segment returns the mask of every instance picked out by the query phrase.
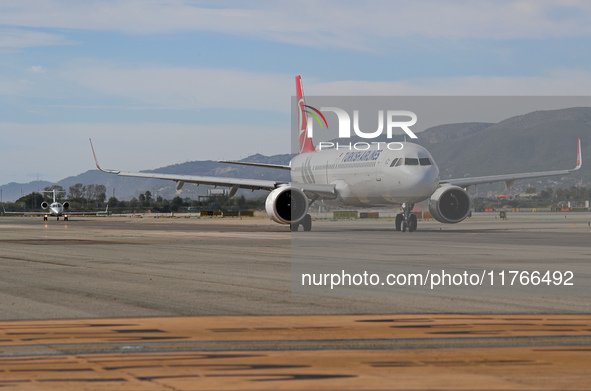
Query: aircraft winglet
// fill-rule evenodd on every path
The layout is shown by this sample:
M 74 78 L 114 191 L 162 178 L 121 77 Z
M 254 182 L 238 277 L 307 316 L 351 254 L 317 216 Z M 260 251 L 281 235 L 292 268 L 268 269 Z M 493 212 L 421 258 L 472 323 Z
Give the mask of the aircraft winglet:
M 121 171 L 111 170 L 107 170 L 103 169 L 99 166 L 97 158 L 95 152 L 92 142 L 91 138 L 89 138 L 90 143 L 92 151 L 97 169 L 98 169 L 103 172 L 110 173 L 119 174 L 120 172 Z
M 577 160 L 577 164 L 573 171 L 578 170 L 581 168 L 582 164 L 581 144 L 580 138 L 578 138 L 578 143 Z

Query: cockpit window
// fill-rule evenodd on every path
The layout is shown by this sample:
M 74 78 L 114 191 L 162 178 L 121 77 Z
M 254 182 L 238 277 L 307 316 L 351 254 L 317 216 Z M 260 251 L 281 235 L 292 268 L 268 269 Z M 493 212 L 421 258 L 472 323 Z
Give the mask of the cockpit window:
M 421 166 L 425 166 L 432 165 L 432 164 L 429 158 L 419 158 L 419 161 Z
M 419 159 L 415 158 L 406 158 L 405 161 L 405 165 L 414 166 L 418 166 L 419 164 Z
M 397 160 L 396 167 L 400 166 L 404 164 L 404 158 L 400 158 Z
M 390 165 L 390 167 L 392 167 L 396 166 L 396 164 L 399 160 L 401 158 L 395 158 Z

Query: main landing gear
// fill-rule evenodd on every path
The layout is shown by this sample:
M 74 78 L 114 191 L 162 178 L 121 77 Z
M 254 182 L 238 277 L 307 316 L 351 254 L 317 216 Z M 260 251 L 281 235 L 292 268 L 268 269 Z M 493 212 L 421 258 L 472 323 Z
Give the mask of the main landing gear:
M 299 225 L 302 225 L 304 231 L 311 231 L 312 225 L 312 220 L 310 215 L 306 213 L 306 216 L 299 222 L 290 224 L 290 229 L 293 233 L 294 232 L 298 231 Z
M 395 223 L 396 231 L 400 231 L 404 232 L 408 229 L 409 232 L 415 232 L 418 224 L 416 215 L 411 213 L 414 206 L 415 205 L 411 203 L 407 204 L 405 202 L 402 206 L 404 212 L 396 215 Z

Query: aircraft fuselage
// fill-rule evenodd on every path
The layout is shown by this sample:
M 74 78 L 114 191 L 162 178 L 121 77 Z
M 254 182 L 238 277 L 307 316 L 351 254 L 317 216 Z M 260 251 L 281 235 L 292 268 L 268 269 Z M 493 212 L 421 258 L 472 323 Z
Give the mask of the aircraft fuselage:
M 421 146 L 411 143 L 401 143 L 402 148 L 398 150 L 390 150 L 384 147 L 379 149 L 377 145 L 365 151 L 358 151 L 346 149 L 332 149 L 296 155 L 291 163 L 291 178 L 294 183 L 334 184 L 339 196 L 336 200 L 322 199 L 323 203 L 329 205 L 366 206 L 381 206 L 405 203 L 417 203 L 430 197 L 439 185 L 439 169 L 429 152 Z
M 57 202 L 55 202 L 49 205 L 49 212 L 46 214 L 53 216 L 62 216 L 64 212 L 64 208 L 62 204 Z

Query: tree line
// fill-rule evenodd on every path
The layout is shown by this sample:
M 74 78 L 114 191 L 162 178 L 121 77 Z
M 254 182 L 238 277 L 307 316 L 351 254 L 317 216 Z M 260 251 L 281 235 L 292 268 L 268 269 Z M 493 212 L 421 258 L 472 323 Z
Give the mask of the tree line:
M 20 198 L 15 202 L 6 204 L 8 210 L 40 210 L 42 201 L 51 203 L 52 197 L 51 191 L 56 191 L 56 201 L 63 202 L 67 200 L 70 204 L 70 210 L 92 210 L 98 208 L 104 208 L 108 203 L 109 211 L 116 213 L 137 213 L 150 211 L 156 213 L 185 212 L 190 211 L 213 210 L 240 211 L 264 208 L 265 198 L 255 199 L 247 199 L 242 195 L 231 198 L 224 196 L 201 197 L 197 199 L 186 197 L 177 196 L 170 200 L 159 196 L 154 197 L 150 191 L 146 191 L 128 201 L 122 200 L 112 197 L 106 200 L 106 187 L 102 185 L 84 185 L 79 183 L 69 187 L 68 192 L 61 186 L 55 185 L 44 188 L 44 192 L 33 192 Z
M 473 206 L 478 211 L 487 207 L 491 207 L 495 208 L 498 206 L 516 208 L 556 208 L 566 201 L 577 202 L 581 203 L 584 201 L 591 200 L 591 189 L 584 187 L 571 186 L 570 188 L 559 188 L 555 190 L 549 187 L 538 192 L 535 187 L 530 187 L 525 190 L 526 197 L 519 196 L 511 197 L 506 199 L 488 198 L 484 198 L 480 197 L 473 200 Z
M 105 203 L 109 205 L 109 210 L 122 213 L 143 212 L 149 211 L 163 213 L 186 211 L 215 210 L 225 210 L 232 211 L 256 209 L 264 209 L 265 197 L 254 199 L 247 199 L 242 195 L 231 198 L 224 196 L 201 198 L 196 200 L 186 197 L 177 196 L 169 200 L 159 196 L 154 197 L 150 191 L 146 191 L 128 201 L 119 200 L 115 197 L 111 197 L 106 201 L 106 186 L 94 184 L 86 185 L 79 183 L 69 187 L 68 192 L 61 186 L 55 185 L 44 188 L 44 191 L 56 191 L 56 198 L 57 202 L 70 201 L 70 210 L 85 210 L 105 207 Z M 591 188 L 572 186 L 568 188 L 559 188 L 555 190 L 549 187 L 538 192 L 536 188 L 532 187 L 527 188 L 526 194 L 531 195 L 526 199 L 513 197 L 501 201 L 502 204 L 514 207 L 534 207 L 551 206 L 562 201 L 580 201 L 591 200 Z M 20 198 L 15 202 L 6 204 L 9 209 L 28 210 L 38 210 L 43 200 L 49 203 L 53 200 L 51 193 L 44 193 L 34 192 Z M 481 208 L 498 205 L 499 201 L 495 199 L 478 198 L 474 200 L 474 207 Z
M 171 201 L 160 196 L 154 197 L 150 191 L 146 191 L 128 201 L 118 200 L 115 196 L 108 199 L 109 210 L 126 213 L 150 211 L 156 213 L 185 212 L 189 211 L 214 210 L 239 211 L 243 210 L 260 209 L 264 208 L 265 198 L 253 199 L 247 199 L 242 195 L 231 198 L 226 196 L 206 197 L 201 197 L 197 200 L 186 197 L 176 196 Z
M 532 199 L 546 200 L 567 201 L 582 201 L 591 199 L 591 189 L 587 189 L 586 187 L 578 187 L 573 185 L 569 188 L 560 188 L 554 191 L 551 187 L 547 187 L 546 189 L 542 190 L 538 193 L 536 188 L 529 187 L 526 191 L 527 194 L 533 194 Z

